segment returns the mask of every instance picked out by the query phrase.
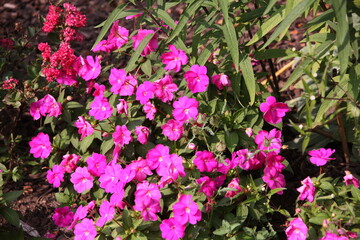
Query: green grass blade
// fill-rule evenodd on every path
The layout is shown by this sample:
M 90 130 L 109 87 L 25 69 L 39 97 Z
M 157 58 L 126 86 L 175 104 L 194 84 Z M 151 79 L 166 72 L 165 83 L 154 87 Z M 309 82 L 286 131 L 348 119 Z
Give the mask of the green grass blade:
M 255 101 L 256 85 L 253 69 L 251 64 L 251 60 L 249 56 L 247 55 L 243 55 L 241 60 L 240 63 L 240 68 L 241 68 L 244 79 L 250 98 L 250 105 L 253 105 L 254 101 Z

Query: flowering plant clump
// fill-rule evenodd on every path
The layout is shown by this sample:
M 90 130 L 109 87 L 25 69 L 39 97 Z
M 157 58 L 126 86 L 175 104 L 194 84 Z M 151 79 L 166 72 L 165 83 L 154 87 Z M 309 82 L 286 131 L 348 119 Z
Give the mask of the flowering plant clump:
M 54 195 L 63 206 L 56 208 L 53 218 L 55 225 L 73 231 L 74 239 L 274 239 L 309 239 L 350 238 L 359 228 L 357 210 L 359 183 L 356 173 L 350 169 L 349 158 L 342 180 L 326 175 L 326 167 L 341 162 L 339 148 L 327 146 L 328 141 L 311 142 L 311 133 L 330 134 L 319 128 L 333 122 L 323 120 L 327 115 L 336 114 L 347 108 L 339 107 L 333 114 L 324 109 L 327 105 L 319 105 L 320 119 L 312 119 L 311 109 L 315 109 L 316 100 L 306 97 L 316 93 L 324 97 L 328 90 L 325 85 L 319 87 L 318 93 L 303 80 L 305 103 L 297 104 L 279 89 L 278 72 L 267 76 L 259 69 L 263 62 L 274 58 L 265 41 L 261 51 L 257 47 L 268 32 L 265 26 L 284 20 L 274 32 L 269 41 L 277 38 L 290 18 L 280 19 L 287 12 L 302 14 L 314 1 L 306 1 L 292 7 L 261 2 L 256 4 L 262 12 L 255 14 L 249 1 L 193 1 L 181 2 L 147 1 L 139 12 L 127 3 L 119 5 L 104 23 L 92 49 L 82 56 L 72 46 L 82 40 L 81 29 L 86 23 L 86 16 L 70 3 L 51 5 L 42 28 L 42 32 L 57 34 L 59 42 L 43 42 L 38 45 L 41 56 L 42 68 L 38 77 L 42 89 L 36 90 L 29 106 L 29 115 L 40 127 L 34 137 L 28 138 L 30 156 L 47 164 L 46 179 L 58 192 Z M 312 173 L 300 172 L 296 167 L 297 162 L 308 163 L 305 154 L 298 153 L 291 155 L 286 149 L 295 147 L 310 155 Z M 260 18 L 263 13 L 271 18 L 254 36 L 249 25 L 266 18 Z M 20 83 L 9 77 L 1 86 L 4 91 L 12 91 Z M 174 8 L 184 6 L 183 13 L 177 20 L 168 15 Z M 303 52 L 275 51 L 280 57 L 293 58 Z M 331 47 L 327 45 L 315 51 L 319 54 L 316 59 L 337 54 L 325 54 Z M 240 33 L 249 32 L 252 39 L 243 43 Z M 325 64 L 314 67 L 302 66 L 309 72 L 312 68 L 328 69 Z M 287 204 L 289 193 L 293 190 L 294 202 Z M 333 44 L 334 35 L 321 41 Z M 344 70 L 340 69 L 343 79 L 351 79 Z M 289 131 L 295 136 L 289 140 Z M 358 70 L 355 66 L 348 74 Z M 288 183 L 290 177 L 297 179 Z M 308 64 L 312 58 L 303 61 Z M 126 24 L 124 19 L 133 24 Z

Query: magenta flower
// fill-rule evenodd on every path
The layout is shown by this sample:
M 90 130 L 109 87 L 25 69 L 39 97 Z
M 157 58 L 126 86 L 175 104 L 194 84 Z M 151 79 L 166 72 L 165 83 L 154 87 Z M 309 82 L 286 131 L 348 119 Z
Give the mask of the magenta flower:
M 107 40 L 103 40 L 99 42 L 92 50 L 94 52 L 102 51 L 105 52 L 109 53 L 110 52 L 116 49 L 116 47 L 115 42 L 111 42 Z
M 95 225 L 99 227 L 103 227 L 105 224 L 107 222 L 113 219 L 116 212 L 115 208 L 106 200 L 104 200 L 100 206 L 99 213 L 100 213 L 100 217 L 97 221 Z
M 122 169 L 122 167 L 118 164 L 110 164 L 105 167 L 104 172 L 99 179 L 101 189 L 102 188 L 108 193 L 114 193 L 117 191 L 118 187 L 117 183 L 119 182 L 120 178 L 121 177 L 119 173 Z
M 345 171 L 344 181 L 346 185 L 346 186 L 350 185 L 354 185 L 357 188 L 359 188 L 359 180 L 355 177 L 348 171 Z
M 146 36 L 150 34 L 154 34 L 154 35 L 148 43 L 140 55 L 144 57 L 155 51 L 158 47 L 158 43 L 157 39 L 158 35 L 154 32 L 156 31 L 150 30 L 140 29 L 137 34 L 132 37 L 132 40 L 134 40 L 133 45 L 134 50 L 136 50 L 142 41 Z
M 168 137 L 168 139 L 172 141 L 176 141 L 179 139 L 180 139 L 184 132 L 184 129 L 183 124 L 175 120 L 171 119 L 168 122 L 161 126 L 163 134 Z
M 173 103 L 174 110 L 173 111 L 173 115 L 176 120 L 183 123 L 192 118 L 196 121 L 198 114 L 198 108 L 199 104 L 197 100 L 193 98 L 188 98 L 187 96 L 183 96 Z
M 110 83 L 112 87 L 111 87 L 110 91 L 121 96 L 131 96 L 134 92 L 136 88 L 138 82 L 137 81 L 131 74 L 127 75 L 128 74 L 124 71 L 126 70 L 113 68 L 110 70 L 109 81 Z
M 150 183 L 147 181 L 143 181 L 142 183 L 138 183 L 136 189 L 135 194 L 134 194 L 137 199 L 152 199 L 156 201 L 159 201 L 161 198 L 161 194 L 158 185 L 154 184 L 155 183 Z
M 162 180 L 167 179 L 171 179 L 168 181 L 172 182 L 172 180 L 177 180 L 179 175 L 183 178 L 186 174 L 184 170 L 183 161 L 182 157 L 181 157 L 176 154 L 171 154 L 169 159 L 162 159 L 164 160 L 159 163 L 159 166 L 156 171 L 158 175 L 163 177 Z
M 231 82 L 228 76 L 222 73 L 221 74 L 217 74 L 213 76 L 212 75 L 211 81 L 214 85 L 215 84 L 218 89 L 221 90 L 225 87 L 230 86 L 231 84 Z
M 296 218 L 291 221 L 289 226 L 285 231 L 288 240 L 306 240 L 308 229 L 308 228 L 301 218 Z
M 128 106 L 127 102 L 123 99 L 119 99 L 119 101 L 120 103 L 116 105 L 118 113 L 120 114 L 125 113 L 126 117 L 128 114 Z
M 149 150 L 146 156 L 146 160 L 150 169 L 153 170 L 157 168 L 158 168 L 159 164 L 163 162 L 167 162 L 170 161 L 170 156 L 169 151 L 170 153 L 170 148 L 161 144 L 159 144 L 155 146 L 155 148 Z
M 284 103 L 278 102 L 276 102 L 276 98 L 272 96 L 269 96 L 266 100 L 266 102 L 260 104 L 260 111 L 264 113 L 263 117 L 265 121 L 272 124 L 276 124 L 282 121 L 282 119 L 289 110 L 288 106 Z
M 197 204 L 192 200 L 192 196 L 190 195 L 181 195 L 178 201 L 178 202 L 173 205 L 174 220 L 178 222 L 179 224 L 184 225 L 187 223 L 194 224 L 201 220 L 202 216 Z
M 332 149 L 319 148 L 321 149 L 313 150 L 312 150 L 307 153 L 311 156 L 309 161 L 317 166 L 322 166 L 326 164 L 329 160 L 333 160 L 336 158 L 330 158 L 330 156 L 336 151 Z
M 100 59 L 96 55 L 95 59 L 91 56 L 87 56 L 85 60 L 82 56 L 79 56 L 74 64 L 74 70 L 78 72 L 76 73 L 85 80 L 88 81 L 97 78 L 100 74 L 101 70 Z
M 148 128 L 144 126 L 136 126 L 135 131 L 136 136 L 137 134 L 137 139 L 140 143 L 145 144 L 147 143 L 150 132 L 149 133 L 149 128 Z
M 175 49 L 177 48 L 173 45 L 169 45 L 169 48 L 170 52 L 163 53 L 160 57 L 162 59 L 162 63 L 166 65 L 164 69 L 169 71 L 174 70 L 174 72 L 178 72 L 181 70 L 181 66 L 187 64 L 188 60 L 188 58 L 186 54 L 183 50 L 179 49 Z
M 126 125 L 119 126 L 119 125 L 115 127 L 115 131 L 112 135 L 113 139 L 115 144 L 121 146 L 119 147 L 123 147 L 125 145 L 130 143 L 131 140 L 132 142 L 131 132 L 127 129 Z
M 227 198 L 231 198 L 233 197 L 242 191 L 242 189 L 239 183 L 239 179 L 237 178 L 233 178 L 229 184 L 228 184 L 227 188 L 232 188 L 237 190 L 230 190 L 226 192 L 225 197 Z
M 199 193 L 200 192 L 204 193 L 207 197 L 213 197 L 215 192 L 216 192 L 217 188 L 216 189 L 215 182 L 209 177 L 207 175 L 196 180 L 196 182 L 200 187 Z
M 70 180 L 74 185 L 74 189 L 79 193 L 89 190 L 93 187 L 93 178 L 89 172 L 88 173 L 87 167 L 78 167 L 75 171 L 75 172 L 71 174 L 71 178 Z
M 37 136 L 33 137 L 31 141 L 29 142 L 30 148 L 30 153 L 33 154 L 34 157 L 37 158 L 39 157 L 43 159 L 47 158 L 50 154 L 52 150 L 50 139 L 48 134 L 43 134 L 45 133 L 40 132 Z
M 265 168 L 264 171 L 264 175 L 262 178 L 264 182 L 268 185 L 270 189 L 283 188 L 284 188 L 286 184 L 284 175 L 277 171 L 272 171 L 272 168 Z M 276 194 L 282 195 L 284 191 L 280 191 Z
M 318 240 L 349 240 L 349 238 L 344 236 L 338 236 L 337 234 L 333 233 L 327 231 L 325 234 L 326 235 Z
M 64 168 L 65 172 L 70 173 L 71 173 L 77 168 L 77 164 L 81 158 L 82 157 L 75 154 L 65 154 L 64 156 L 63 154 L 62 160 L 60 164 L 60 166 Z
M 146 201 L 141 200 L 135 201 L 135 206 L 134 204 L 133 209 L 137 211 L 141 211 L 141 215 L 144 221 L 150 221 L 148 220 L 156 221 L 158 218 L 159 217 L 155 214 L 161 212 L 161 208 L 160 203 L 161 202 L 150 199 Z
M 205 151 L 200 151 L 196 152 L 196 156 L 193 161 L 197 168 L 202 172 L 211 172 L 217 167 L 218 163 L 218 162 L 215 158 L 214 154 L 211 152 L 204 150 Z
M 73 220 L 74 213 L 70 210 L 69 206 L 67 206 L 60 208 L 56 208 L 55 211 L 54 215 L 52 217 L 53 220 L 56 225 L 60 227 L 66 227 L 70 225 Z
M 150 120 L 153 120 L 155 118 L 155 114 L 157 110 L 156 109 L 155 105 L 150 102 L 148 102 L 143 106 L 143 110 L 146 114 L 146 118 Z
M 173 92 L 176 92 L 178 89 L 177 85 L 174 83 L 172 78 L 170 75 L 166 75 L 165 77 L 154 82 L 155 86 L 155 96 L 161 100 L 163 102 L 167 102 L 172 100 L 174 96 Z
M 297 188 L 297 191 L 300 192 L 299 199 L 301 200 L 305 200 L 306 198 L 309 202 L 313 202 L 315 193 L 315 188 L 312 181 L 310 177 L 308 177 L 301 181 L 302 185 L 301 187 Z
M 52 95 L 46 94 L 43 98 L 36 102 L 31 103 L 30 108 L 30 115 L 34 118 L 32 119 L 37 120 L 42 116 L 55 116 L 55 117 L 59 116 L 62 112 L 62 106 L 58 101 L 57 103 L 55 99 Z
M 153 174 L 148 165 L 148 163 L 146 159 L 138 159 L 140 160 L 132 161 L 129 165 L 131 168 L 135 173 L 134 179 L 140 182 L 144 181 L 146 178 L 148 176 Z
M 112 108 L 109 103 L 107 98 L 105 97 L 95 97 L 94 101 L 91 103 L 90 108 L 89 115 L 93 116 L 96 120 L 103 120 L 109 118 L 112 114 L 113 109 Z
M 248 171 L 249 170 L 254 170 L 258 169 L 263 166 L 263 162 L 259 159 L 257 153 L 256 155 L 248 150 L 249 149 L 241 149 L 237 151 L 232 153 L 232 157 L 230 166 L 232 169 L 238 166 L 243 169 Z
M 282 146 L 282 142 L 281 137 L 282 136 L 281 131 L 277 130 L 275 128 L 268 132 L 264 130 L 260 130 L 256 136 L 255 135 L 254 142 L 258 144 L 258 148 L 263 151 L 272 151 L 276 153 L 279 153 Z
M 54 187 L 59 187 L 64 180 L 64 176 L 65 170 L 63 167 L 56 165 L 54 165 L 51 169 L 47 171 L 47 179 L 50 184 L 53 184 Z
M 90 123 L 85 120 L 82 116 L 79 116 L 77 121 L 73 124 L 78 128 L 78 134 L 80 134 L 81 135 L 80 140 L 82 140 L 86 137 L 90 135 L 94 132 L 94 130 Z
M 115 49 L 113 50 L 120 48 L 128 42 L 129 30 L 126 29 L 126 28 L 119 26 L 118 22 L 120 21 L 118 20 L 114 22 L 110 30 L 110 33 L 108 37 L 107 41 L 114 44 L 115 45 Z
M 207 88 L 209 83 L 209 77 L 205 74 L 207 74 L 207 68 L 204 66 L 195 65 L 191 66 L 190 70 L 185 73 L 184 76 L 185 79 L 188 83 L 188 87 L 192 93 L 202 92 L 206 91 Z
M 71 224 L 68 228 L 68 229 L 72 229 L 76 225 L 78 221 L 85 218 L 88 214 L 88 212 L 95 208 L 95 201 L 93 200 L 85 206 L 80 205 L 77 209 L 74 215 L 73 220 Z
M 136 92 L 136 100 L 140 101 L 141 104 L 146 104 L 150 99 L 154 97 L 155 87 L 154 83 L 147 81 L 145 81 L 141 84 L 140 84 Z
M 94 176 L 98 177 L 104 173 L 104 170 L 107 165 L 106 161 L 106 157 L 104 155 L 96 153 L 93 153 L 91 156 L 86 159 L 86 161 L 88 165 L 88 170 L 91 175 Z
M 103 97 L 104 95 L 105 89 L 106 91 L 106 87 L 105 85 L 101 85 L 97 83 L 95 83 L 94 86 L 95 90 L 92 95 L 95 97 Z
M 180 224 L 173 218 L 169 218 L 171 219 L 164 219 L 160 225 L 160 229 L 162 233 L 162 238 L 166 239 L 167 240 L 177 240 L 183 238 L 185 235 L 186 226 L 182 224 Z
M 76 225 L 74 231 L 75 236 L 74 240 L 94 240 L 97 234 L 96 228 L 94 224 L 93 220 L 87 219 L 89 218 L 84 218 L 81 222 Z

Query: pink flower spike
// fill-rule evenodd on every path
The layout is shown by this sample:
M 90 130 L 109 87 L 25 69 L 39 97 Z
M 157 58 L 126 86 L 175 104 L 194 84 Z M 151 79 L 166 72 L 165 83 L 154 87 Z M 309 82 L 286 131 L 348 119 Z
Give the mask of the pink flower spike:
M 166 239 L 167 240 L 178 240 L 184 237 L 185 235 L 186 226 L 182 224 L 180 224 L 173 218 L 169 218 L 171 219 L 164 219 L 160 225 L 160 229 L 162 233 L 162 238 Z
M 301 181 L 302 185 L 301 187 L 297 188 L 297 191 L 300 192 L 299 199 L 301 200 L 305 200 L 306 198 L 309 202 L 313 202 L 315 193 L 315 189 L 316 190 L 310 177 L 308 177 Z
M 188 83 L 188 87 L 192 93 L 202 92 L 206 91 L 207 88 L 209 83 L 209 77 L 205 74 L 207 74 L 207 68 L 204 66 L 195 65 L 191 66 L 190 70 L 185 73 L 184 76 L 185 79 Z
M 144 49 L 140 55 L 144 57 L 155 51 L 158 47 L 158 43 L 157 39 L 158 35 L 156 34 L 154 30 L 150 30 L 140 29 L 137 34 L 132 37 L 132 40 L 134 40 L 133 45 L 134 50 L 136 50 L 144 38 L 150 34 L 154 34 L 153 36 Z
M 307 235 L 308 231 L 308 228 L 301 218 L 295 218 L 290 222 L 290 226 L 287 228 L 285 232 L 288 240 L 306 240 Z
M 260 111 L 264 113 L 264 120 L 269 123 L 274 124 L 280 123 L 285 115 L 289 110 L 288 106 L 284 103 L 278 102 L 276 102 L 276 98 L 272 96 L 269 96 L 266 100 L 266 102 L 260 104 Z
M 52 217 L 53 220 L 56 225 L 60 227 L 66 227 L 70 225 L 73 220 L 74 214 L 70 209 L 69 206 L 67 206 L 60 208 L 56 208 L 55 211 L 54 215 Z
M 330 158 L 330 156 L 336 151 L 332 149 L 319 148 L 321 149 L 313 150 L 312 150 L 307 153 L 311 156 L 309 161 L 317 166 L 322 166 L 326 164 L 329 160 L 333 160 L 336 158 Z
M 36 136 L 32 138 L 33 139 L 29 142 L 30 148 L 30 153 L 33 154 L 34 157 L 37 158 L 39 157 L 43 159 L 47 158 L 50 154 L 52 150 L 50 139 L 48 134 L 45 134 L 41 132 Z
M 173 206 L 174 218 L 179 224 L 184 225 L 188 223 L 192 224 L 196 224 L 197 222 L 201 220 L 202 216 L 197 204 L 192 200 L 192 196 L 190 195 L 181 195 L 178 201 Z
M 81 116 L 79 116 L 77 121 L 73 124 L 78 128 L 78 134 L 80 134 L 81 135 L 80 140 L 83 140 L 84 137 L 91 135 L 94 131 L 94 130 L 90 123 L 89 123 Z
M 162 59 L 162 63 L 166 65 L 164 69 L 169 71 L 174 70 L 174 72 L 178 72 L 181 70 L 181 66 L 187 64 L 188 60 L 188 58 L 186 54 L 183 50 L 178 49 L 173 45 L 169 45 L 169 48 L 170 52 L 167 52 L 161 55 L 160 58 Z
M 355 177 L 348 171 L 345 171 L 344 181 L 347 187 L 349 185 L 353 185 L 357 188 L 359 188 L 359 180 Z
M 96 228 L 94 224 L 93 220 L 87 219 L 89 218 L 84 218 L 81 222 L 76 225 L 74 231 L 75 236 L 74 240 L 94 240 L 97 234 Z

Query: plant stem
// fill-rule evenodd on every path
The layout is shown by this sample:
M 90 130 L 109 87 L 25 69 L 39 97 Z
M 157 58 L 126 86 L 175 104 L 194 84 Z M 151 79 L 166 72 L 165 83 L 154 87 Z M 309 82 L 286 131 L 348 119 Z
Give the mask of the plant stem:
M 339 132 L 340 138 L 341 138 L 342 146 L 344 154 L 345 161 L 346 165 L 346 170 L 348 170 L 349 169 L 350 155 L 348 146 L 346 137 L 345 130 L 342 119 L 343 114 L 340 111 L 337 115 L 337 120 Z

